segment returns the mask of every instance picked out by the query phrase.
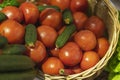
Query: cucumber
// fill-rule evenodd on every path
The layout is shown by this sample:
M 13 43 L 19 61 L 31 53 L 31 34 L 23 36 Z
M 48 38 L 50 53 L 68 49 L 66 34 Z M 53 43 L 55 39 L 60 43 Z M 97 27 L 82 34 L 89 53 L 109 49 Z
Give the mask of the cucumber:
M 6 37 L 2 36 L 0 36 L 0 48 L 2 48 L 9 43 L 8 42 L 8 41 Z
M 64 23 L 68 25 L 68 24 L 72 24 L 73 22 L 73 18 L 72 13 L 69 9 L 65 9 L 62 13 L 62 15 Z
M 25 38 L 25 44 L 30 47 L 34 47 L 35 45 L 36 40 L 37 42 L 37 35 L 36 26 L 35 26 L 32 24 L 28 24 L 25 29 L 26 29 Z
M 38 71 L 32 70 L 27 70 L 27 71 L 13 72 L 8 72 L 0 73 L 0 80 L 33 80 L 36 76 L 36 72 Z
M 57 6 L 48 5 L 44 6 L 43 5 L 39 5 L 38 8 L 38 9 L 40 12 L 48 8 L 52 8 L 60 12 L 60 8 Z
M 0 55 L 0 72 L 4 72 L 13 71 L 22 71 L 32 69 L 34 68 L 35 64 L 28 56 L 22 55 L 11 55 L 13 56 L 9 55 Z M 1 80 L 1 79 L 0 78 L 0 80 Z
M 7 16 L 2 12 L 0 12 L 0 22 L 1 22 L 7 19 Z
M 10 44 L 6 46 L 2 49 L 2 50 L 1 54 L 4 55 L 20 55 L 24 54 L 27 50 L 28 49 L 24 46 L 26 45 L 18 44 Z
M 71 36 L 76 30 L 76 26 L 73 24 L 69 24 L 71 25 L 67 25 L 64 30 L 57 38 L 55 44 L 57 48 L 60 48 L 64 46 L 67 41 L 68 41 Z

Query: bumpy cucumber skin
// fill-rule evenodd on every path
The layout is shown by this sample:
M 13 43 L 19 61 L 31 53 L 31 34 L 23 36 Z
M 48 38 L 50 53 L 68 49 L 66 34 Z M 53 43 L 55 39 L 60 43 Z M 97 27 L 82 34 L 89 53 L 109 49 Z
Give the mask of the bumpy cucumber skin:
M 2 48 L 9 43 L 8 42 L 8 41 L 6 37 L 2 36 L 0 36 L 0 48 Z
M 33 69 L 35 65 L 35 64 L 28 56 L 22 55 L 0 55 L 0 72 L 4 72 L 13 71 L 25 71 L 23 70 Z M 1 80 L 1 79 L 0 78 L 0 80 Z
M 48 6 L 50 5 L 44 6 L 40 5 L 39 7 L 38 5 L 38 9 L 40 12 L 48 8 L 52 8 L 59 12 L 60 12 L 60 8 L 57 6 Z
M 35 43 L 37 40 L 37 35 L 36 26 L 35 26 L 32 24 L 28 24 L 25 29 L 26 29 L 25 38 L 25 44 L 30 47 L 33 47 Z
M 65 44 L 69 39 L 71 35 L 75 32 L 76 28 L 77 27 L 73 24 L 69 25 L 67 25 L 64 30 L 57 38 L 56 42 L 55 43 L 57 48 L 60 48 L 64 46 Z
M 19 44 L 10 44 L 6 46 L 2 49 L 2 53 L 0 54 L 7 55 L 21 55 L 26 52 L 27 48 L 26 49 L 25 45 Z
M 7 19 L 7 17 L 4 13 L 0 12 L 0 22 L 1 22 Z
M 73 18 L 72 13 L 69 9 L 65 9 L 62 13 L 62 15 L 64 23 L 68 25 L 73 23 Z
M 36 76 L 36 71 L 34 70 L 28 70 L 26 71 L 14 72 L 10 72 L 0 73 L 0 80 L 33 80 Z

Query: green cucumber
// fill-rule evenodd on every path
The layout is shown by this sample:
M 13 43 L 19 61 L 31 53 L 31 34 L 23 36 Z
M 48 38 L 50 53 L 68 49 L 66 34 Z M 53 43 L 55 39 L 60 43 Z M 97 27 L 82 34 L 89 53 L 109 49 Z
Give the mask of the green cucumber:
M 36 72 L 38 71 L 32 70 L 25 70 L 27 71 L 14 72 L 6 72 L 0 73 L 0 80 L 33 80 L 36 76 Z
M 24 46 L 26 45 L 18 44 L 10 44 L 8 45 L 3 48 L 2 47 L 2 51 L 1 54 L 4 55 L 20 55 L 24 54 L 27 50 L 28 49 Z
M 2 12 L 0 12 L 0 22 L 1 22 L 7 19 L 7 16 Z
M 69 24 L 71 25 L 67 25 L 62 33 L 58 36 L 56 41 L 55 44 L 57 48 L 60 48 L 64 46 L 67 41 L 68 41 L 71 36 L 76 30 L 76 26 L 73 24 Z
M 39 5 L 38 8 L 38 9 L 40 12 L 48 8 L 52 8 L 60 12 L 60 8 L 57 6 L 48 5 L 44 6 L 43 5 Z
M 35 26 L 32 24 L 28 24 L 25 29 L 26 29 L 25 38 L 25 44 L 30 47 L 34 47 L 35 43 L 37 40 L 37 35 L 36 26 Z
M 28 56 L 22 55 L 11 55 L 13 56 L 9 55 L 0 55 L 0 72 L 4 72 L 13 71 L 22 71 L 32 69 L 34 68 L 35 64 Z M 0 78 L 0 80 L 1 80 L 1 79 Z
M 8 42 L 8 41 L 6 37 L 2 36 L 0 36 L 0 48 L 2 48 L 9 43 Z
M 69 9 L 65 9 L 62 13 L 62 15 L 64 23 L 68 25 L 68 24 L 72 24 L 73 22 L 73 18 L 72 13 Z

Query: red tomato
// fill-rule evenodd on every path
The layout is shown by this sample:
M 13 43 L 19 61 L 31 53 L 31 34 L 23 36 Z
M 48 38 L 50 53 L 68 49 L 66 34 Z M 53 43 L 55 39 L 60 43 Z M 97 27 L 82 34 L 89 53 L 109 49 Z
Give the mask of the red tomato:
M 80 64 L 82 70 L 86 70 L 92 67 L 98 63 L 100 59 L 98 54 L 96 52 L 92 51 L 88 51 L 84 53 L 82 60 Z
M 69 66 L 74 66 L 78 64 L 79 63 L 80 63 L 82 56 L 82 52 L 77 44 L 73 42 L 69 42 L 60 50 L 59 55 L 60 60 L 66 65 Z
M 7 20 L 2 23 L 1 22 L 0 29 L 0 34 L 6 37 L 7 38 L 9 43 L 22 43 L 24 41 L 25 29 L 22 25 L 17 22 L 18 21 L 7 19 L 9 20 Z
M 69 8 L 70 2 L 72 0 L 50 0 L 50 4 L 53 5 L 57 6 L 62 10 L 67 9 L 65 8 Z
M 85 22 L 88 18 L 87 15 L 82 12 L 76 12 L 72 14 L 74 15 L 73 16 L 75 24 L 77 28 L 77 30 L 83 29 Z
M 32 23 L 30 24 L 35 24 L 37 21 L 39 17 L 39 11 L 36 5 L 32 3 L 28 2 L 25 2 L 21 4 L 19 8 L 21 8 L 19 9 L 23 12 L 24 16 L 26 25 L 27 24 Z
M 54 75 L 58 75 L 59 74 L 59 70 L 62 69 L 64 69 L 64 65 L 63 64 L 58 58 L 54 57 L 51 57 L 46 60 L 48 61 L 45 61 L 42 65 L 42 71 L 46 74 Z
M 36 3 L 36 5 L 49 5 L 50 4 L 50 0 L 37 0 Z
M 85 26 L 85 29 L 91 30 L 94 34 L 95 32 L 95 34 L 97 38 L 103 36 L 105 31 L 105 25 L 103 21 L 101 21 L 103 20 L 96 16 L 91 16 L 85 23 L 84 28 Z
M 109 47 L 109 43 L 107 39 L 102 37 L 103 38 L 98 38 L 98 39 L 97 43 L 98 41 L 96 48 L 96 52 L 99 54 L 100 58 L 104 57 L 104 56 L 106 53 Z
M 38 27 L 37 30 L 38 36 L 38 40 L 41 40 L 44 44 L 46 47 L 53 47 L 54 45 L 54 43 L 56 39 L 58 34 L 57 33 L 55 29 L 49 26 L 43 25 L 42 25 Z
M 38 41 L 37 42 L 36 40 L 35 47 L 30 48 L 32 47 L 28 47 L 29 51 L 28 53 L 27 53 L 32 60 L 37 63 L 40 63 L 46 56 L 46 49 L 42 42 Z
M 46 9 L 42 11 L 40 15 L 40 19 L 39 17 L 40 21 L 40 23 L 43 25 L 47 25 L 53 27 L 55 29 L 59 29 L 61 26 L 62 19 L 62 15 L 59 11 L 58 13 L 55 9 Z
M 83 30 L 79 31 L 79 32 L 75 34 L 74 39 L 75 42 L 79 45 L 82 50 L 86 51 L 94 49 L 96 46 L 97 42 L 95 34 L 91 31 L 87 30 Z
M 18 8 L 14 6 L 6 6 L 6 7 L 2 9 L 2 12 L 10 19 L 17 20 L 15 21 L 22 22 L 23 20 L 23 15 L 22 11 Z
M 85 12 L 87 10 L 88 6 L 88 1 L 86 0 L 71 0 L 70 8 L 72 12 L 80 11 Z
M 50 51 L 51 55 L 55 57 L 59 57 L 59 53 L 60 49 L 56 48 L 52 48 Z

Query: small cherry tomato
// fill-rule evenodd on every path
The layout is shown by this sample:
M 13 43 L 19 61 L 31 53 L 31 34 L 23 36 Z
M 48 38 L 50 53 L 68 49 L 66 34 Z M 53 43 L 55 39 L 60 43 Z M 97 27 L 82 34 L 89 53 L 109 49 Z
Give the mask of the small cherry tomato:
M 74 15 L 73 16 L 75 24 L 77 28 L 77 30 L 83 29 L 85 22 L 88 18 L 87 15 L 82 12 L 76 12 L 72 14 Z
M 70 2 L 72 0 L 50 0 L 50 4 L 53 5 L 57 6 L 62 10 L 67 9 L 65 8 L 69 8 Z
M 0 29 L 0 34 L 6 37 L 7 38 L 9 43 L 22 43 L 24 41 L 25 29 L 23 26 L 16 21 L 11 19 L 9 19 L 7 20 L 2 23 L 1 22 Z
M 29 53 L 27 53 L 32 60 L 37 63 L 40 63 L 46 56 L 46 49 L 42 42 L 38 41 L 36 41 L 35 46 L 36 47 L 27 47 L 29 51 L 27 52 Z
M 99 54 L 100 58 L 104 57 L 104 56 L 106 53 L 109 47 L 109 43 L 107 39 L 102 37 L 103 38 L 98 38 L 98 41 L 96 42 L 98 42 L 95 50 L 97 50 L 95 51 Z
M 41 40 L 44 44 L 46 47 L 53 47 L 58 34 L 55 29 L 49 26 L 43 25 L 42 25 L 38 27 L 37 30 L 38 36 L 38 40 Z
M 92 51 L 86 51 L 83 56 L 82 60 L 80 64 L 82 70 L 86 70 L 94 66 L 98 63 L 100 59 L 98 54 L 96 52 Z
M 83 30 L 79 31 L 79 32 L 75 34 L 74 39 L 75 42 L 79 45 L 82 50 L 86 51 L 94 49 L 96 46 L 97 42 L 95 34 L 91 31 L 87 30 Z
M 78 64 L 79 63 L 80 63 L 82 56 L 82 52 L 78 45 L 74 42 L 69 42 L 62 48 L 61 49 L 59 53 L 59 57 L 62 62 L 67 66 L 74 66 Z
M 20 8 L 20 9 L 23 13 L 25 20 L 26 25 L 27 24 L 32 23 L 30 24 L 35 24 L 37 21 L 39 17 L 39 11 L 36 5 L 32 3 L 28 2 L 25 2 L 21 4 L 19 8 Z
M 7 6 L 1 10 L 8 18 L 8 19 L 12 19 L 18 21 L 18 22 L 22 22 L 23 20 L 23 15 L 22 11 L 18 8 L 14 6 Z
M 80 11 L 85 12 L 87 10 L 88 6 L 88 1 L 86 0 L 71 0 L 70 7 L 71 11 L 73 12 Z
M 40 18 L 39 16 L 40 22 L 42 25 L 47 25 L 53 27 L 53 28 L 58 30 L 61 26 L 62 18 L 62 14 L 54 9 L 47 9 L 43 10 L 40 14 Z
M 42 65 L 42 71 L 46 74 L 55 75 L 59 75 L 59 71 L 60 69 L 64 69 L 64 65 L 63 64 L 58 58 L 55 57 L 51 57 L 47 59 Z
M 55 57 L 59 57 L 59 53 L 60 49 L 56 48 L 52 48 L 50 51 L 51 55 Z
M 85 23 L 84 28 L 90 30 L 95 34 L 97 38 L 103 36 L 105 31 L 105 25 L 103 21 L 101 21 L 103 20 L 96 16 L 92 16 L 89 18 L 88 19 Z

